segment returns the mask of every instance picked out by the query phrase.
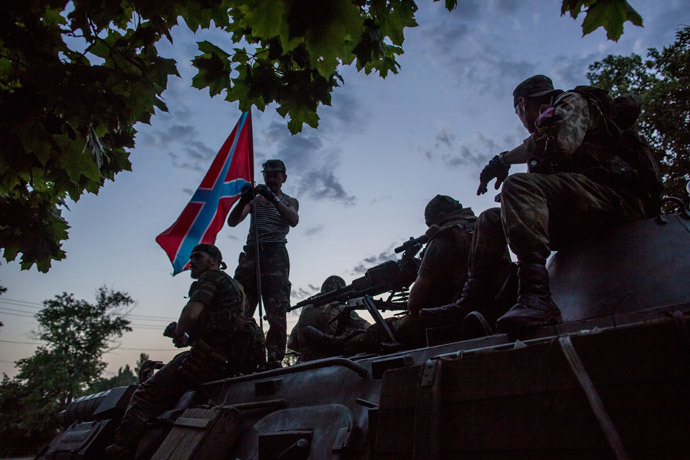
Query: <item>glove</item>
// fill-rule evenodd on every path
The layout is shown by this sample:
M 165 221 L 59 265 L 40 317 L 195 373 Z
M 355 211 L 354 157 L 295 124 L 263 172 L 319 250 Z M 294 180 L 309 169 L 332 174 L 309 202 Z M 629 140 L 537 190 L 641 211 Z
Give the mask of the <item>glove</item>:
M 276 197 L 274 193 L 265 185 L 264 184 L 260 184 L 255 187 L 255 193 L 259 194 L 265 197 L 269 202 L 273 203 L 276 201 Z
M 176 348 L 183 348 L 188 346 L 189 344 L 189 337 L 187 334 L 183 334 L 185 335 L 173 337 L 173 343 Z
M 242 195 L 240 199 L 241 202 L 242 200 L 245 204 L 246 203 L 250 201 L 254 198 L 255 194 L 253 187 L 249 187 Z
M 177 322 L 171 322 L 165 329 L 163 333 L 163 336 L 175 339 L 175 330 L 177 326 Z
M 510 165 L 504 165 L 499 158 L 500 154 L 493 157 L 480 173 L 480 184 L 477 190 L 477 196 L 487 192 L 487 185 L 492 179 L 496 178 L 495 189 L 498 189 L 503 182 L 508 176 Z M 503 154 L 508 152 L 502 152 Z

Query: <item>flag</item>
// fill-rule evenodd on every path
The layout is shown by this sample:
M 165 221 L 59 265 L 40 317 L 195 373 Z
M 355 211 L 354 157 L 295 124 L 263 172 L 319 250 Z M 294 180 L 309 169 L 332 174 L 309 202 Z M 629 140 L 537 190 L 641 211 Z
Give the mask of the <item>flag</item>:
M 185 208 L 173 225 L 156 237 L 156 241 L 167 254 L 173 265 L 173 276 L 189 268 L 189 258 L 192 250 L 197 244 L 204 243 L 214 244 L 218 233 L 223 226 L 232 206 L 251 185 L 254 175 L 253 147 L 251 113 L 243 113 L 232 132 L 222 146 L 201 183 Z

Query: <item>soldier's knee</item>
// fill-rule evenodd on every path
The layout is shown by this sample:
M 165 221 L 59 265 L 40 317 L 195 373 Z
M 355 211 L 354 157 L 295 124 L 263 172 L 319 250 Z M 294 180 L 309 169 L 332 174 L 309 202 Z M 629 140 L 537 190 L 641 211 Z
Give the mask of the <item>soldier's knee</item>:
M 496 207 L 494 208 L 490 208 L 482 212 L 477 218 L 476 225 L 481 227 L 488 225 L 493 225 L 497 223 L 500 223 L 501 219 L 500 212 L 500 208 Z
M 532 173 L 515 173 L 507 177 L 502 186 L 501 195 L 503 199 L 536 191 L 538 188 L 538 180 L 540 175 Z

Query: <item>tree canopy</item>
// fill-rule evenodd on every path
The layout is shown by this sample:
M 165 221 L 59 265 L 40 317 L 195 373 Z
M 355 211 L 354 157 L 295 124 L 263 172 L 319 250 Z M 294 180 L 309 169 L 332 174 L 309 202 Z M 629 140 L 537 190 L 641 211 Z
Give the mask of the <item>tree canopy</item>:
M 640 97 L 642 111 L 637 123 L 637 129 L 643 134 L 655 151 L 660 162 L 660 168 L 663 176 L 666 194 L 681 197 L 686 197 L 685 185 L 690 178 L 690 26 L 677 30 L 675 43 L 660 51 L 653 48 L 648 50 L 647 59 L 643 59 L 640 55 L 620 56 L 609 55 L 604 59 L 589 66 L 588 78 L 593 85 L 609 90 L 614 97 L 626 93 L 634 93 Z
M 95 304 L 75 299 L 72 294 L 63 293 L 50 300 L 44 301 L 44 308 L 35 315 L 39 325 L 36 335 L 46 344 L 39 346 L 33 356 L 17 361 L 18 373 L 13 380 L 4 375 L 0 388 L 0 437 L 4 440 L 0 455 L 23 454 L 43 445 L 54 436 L 57 425 L 56 415 L 76 397 L 84 394 L 88 387 L 98 381 L 106 365 L 101 358 L 112 340 L 131 330 L 122 310 L 133 302 L 128 294 L 109 290 L 104 287 L 98 289 Z
M 396 58 L 403 53 L 404 29 L 416 26 L 415 15 L 417 7 L 413 0 L 193 0 L 96 2 L 87 0 L 62 0 L 30 1 L 9 0 L 3 3 L 0 27 L 0 240 L 6 261 L 13 261 L 21 252 L 21 268 L 28 269 L 35 263 L 39 271 L 48 271 L 52 261 L 65 258 L 61 243 L 68 238 L 68 225 L 61 213 L 66 198 L 77 201 L 84 192 L 97 193 L 106 180 L 112 180 L 119 171 L 130 170 L 129 150 L 134 147 L 135 123 L 148 123 L 155 110 L 167 111 L 162 95 L 171 76 L 178 75 L 175 60 L 160 57 L 155 45 L 164 37 L 172 41 L 171 29 L 182 24 L 194 31 L 216 27 L 228 33 L 235 47 L 227 50 L 206 40 L 198 43 L 199 53 L 192 61 L 197 70 L 192 86 L 208 90 L 211 96 L 224 93 L 227 101 L 239 101 L 240 110 L 247 111 L 252 107 L 262 110 L 273 101 L 279 114 L 287 119 L 292 134 L 301 131 L 303 124 L 318 127 L 318 106 L 331 104 L 331 92 L 343 81 L 338 72 L 340 66 L 355 65 L 357 69 L 384 77 L 400 68 Z M 563 0 L 561 14 L 576 18 L 584 12 L 583 35 L 604 26 L 610 39 L 618 40 L 626 20 L 641 26 L 642 19 L 625 0 Z M 458 0 L 444 0 L 447 10 L 454 9 Z

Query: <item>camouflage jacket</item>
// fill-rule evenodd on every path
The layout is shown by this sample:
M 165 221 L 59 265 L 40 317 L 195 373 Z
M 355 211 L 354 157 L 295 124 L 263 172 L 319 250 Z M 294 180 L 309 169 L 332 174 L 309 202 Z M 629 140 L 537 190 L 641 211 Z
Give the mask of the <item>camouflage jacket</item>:
M 439 231 L 432 236 L 424 252 L 418 274 L 432 281 L 432 289 L 425 304 L 426 309 L 447 304 L 458 298 L 465 282 L 468 269 L 468 258 L 472 235 L 476 218 L 467 207 L 468 211 L 455 216 L 441 225 Z
M 210 270 L 203 273 L 191 286 L 189 292 L 189 300 L 201 302 L 205 307 L 191 331 L 192 339 L 202 338 L 206 343 L 217 348 L 225 349 L 230 338 L 238 326 L 245 320 L 244 313 L 246 298 L 243 288 L 240 284 L 223 271 L 217 270 Z
M 552 106 L 543 107 L 536 121 L 536 131 L 524 141 L 525 148 L 533 156 L 528 163 L 530 172 L 546 173 L 561 172 L 573 172 L 582 174 L 601 184 L 615 187 L 634 188 L 638 178 L 637 171 L 624 159 L 625 155 L 620 146 L 621 131 L 611 121 L 610 110 L 615 110 L 605 104 L 608 96 L 598 98 L 577 89 L 559 94 Z

